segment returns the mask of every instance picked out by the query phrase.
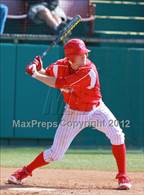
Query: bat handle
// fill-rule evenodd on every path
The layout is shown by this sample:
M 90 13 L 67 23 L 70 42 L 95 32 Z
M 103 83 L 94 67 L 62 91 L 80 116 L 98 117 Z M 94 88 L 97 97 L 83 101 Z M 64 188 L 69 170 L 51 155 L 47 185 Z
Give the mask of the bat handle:
M 44 51 L 40 57 L 41 57 L 42 60 L 47 54 L 56 44 L 55 40 L 47 49 L 47 50 Z
M 47 52 L 48 51 L 44 51 L 40 57 L 42 59 L 46 56 Z

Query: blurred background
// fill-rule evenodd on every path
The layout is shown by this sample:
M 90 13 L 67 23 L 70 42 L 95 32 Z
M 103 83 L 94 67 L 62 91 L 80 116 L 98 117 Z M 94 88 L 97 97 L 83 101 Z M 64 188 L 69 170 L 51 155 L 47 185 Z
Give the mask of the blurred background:
M 134 148 L 142 149 L 144 146 L 144 57 L 144 0 L 70 0 L 48 1 L 7 0 L 1 0 L 0 3 L 0 67 L 0 124 L 1 144 L 10 146 L 13 145 L 35 146 L 48 145 L 52 143 L 54 135 L 63 112 L 64 106 L 63 99 L 59 91 L 55 89 L 49 88 L 36 81 L 25 74 L 25 67 L 36 55 L 40 55 L 50 44 L 55 38 L 60 31 L 75 15 L 79 14 L 82 18 L 82 22 L 73 32 L 70 38 L 75 37 L 83 39 L 86 43 L 88 48 L 91 49 L 90 58 L 97 66 L 100 76 L 103 98 L 104 101 L 116 116 L 126 135 L 126 143 L 129 148 Z M 96 148 L 101 147 L 106 148 L 110 147 L 109 140 L 101 133 L 91 128 L 87 128 L 79 134 L 72 144 L 72 147 L 81 148 Z M 63 50 L 63 44 L 61 43 L 52 49 L 44 59 L 44 66 L 47 66 L 56 60 L 64 57 Z M 39 126 L 35 124 L 31 126 L 32 122 L 41 122 Z M 46 123 L 47 125 L 42 125 L 42 122 Z

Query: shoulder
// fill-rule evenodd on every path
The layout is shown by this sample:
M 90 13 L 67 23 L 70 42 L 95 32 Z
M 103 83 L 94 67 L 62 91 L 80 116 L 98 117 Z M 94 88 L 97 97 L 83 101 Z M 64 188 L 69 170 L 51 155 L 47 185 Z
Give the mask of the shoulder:
M 53 65 L 65 68 L 68 68 L 68 62 L 66 58 L 62 58 L 64 59 L 60 59 L 53 63 Z
M 97 72 L 97 65 L 90 60 L 88 58 L 88 65 L 90 68 L 96 72 Z
M 68 67 L 68 63 L 65 58 L 64 59 L 60 59 L 53 63 L 49 66 L 46 68 L 46 73 L 50 74 L 48 73 L 51 72 L 51 75 L 57 77 L 61 77 L 65 75 L 66 74 L 68 74 L 68 69 L 69 71 Z

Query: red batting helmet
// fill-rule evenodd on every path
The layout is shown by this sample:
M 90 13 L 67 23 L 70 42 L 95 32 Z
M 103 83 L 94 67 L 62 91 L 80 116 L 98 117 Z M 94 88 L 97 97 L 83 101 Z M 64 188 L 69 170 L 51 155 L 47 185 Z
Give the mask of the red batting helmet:
M 64 46 L 65 56 L 69 58 L 70 58 L 75 55 L 86 54 L 91 51 L 87 49 L 85 43 L 80 39 L 72 39 L 68 41 Z

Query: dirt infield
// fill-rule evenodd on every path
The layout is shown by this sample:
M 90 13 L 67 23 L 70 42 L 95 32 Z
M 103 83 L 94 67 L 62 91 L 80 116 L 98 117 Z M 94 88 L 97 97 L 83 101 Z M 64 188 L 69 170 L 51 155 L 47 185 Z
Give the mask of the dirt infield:
M 143 173 L 131 173 L 129 174 L 132 180 L 133 186 L 131 190 L 125 191 L 117 191 L 116 189 L 117 183 L 114 178 L 116 173 L 112 172 L 95 171 L 89 170 L 91 171 L 85 170 L 58 170 L 40 169 L 34 172 L 33 177 L 29 177 L 25 182 L 23 186 L 18 186 L 7 184 L 5 184 L 7 178 L 9 174 L 13 172 L 16 169 L 8 168 L 1 168 L 1 194 L 4 195 L 115 195 L 117 192 L 117 195 L 144 195 L 144 177 Z

